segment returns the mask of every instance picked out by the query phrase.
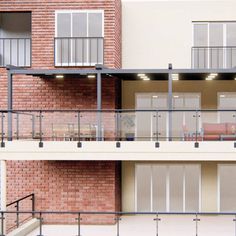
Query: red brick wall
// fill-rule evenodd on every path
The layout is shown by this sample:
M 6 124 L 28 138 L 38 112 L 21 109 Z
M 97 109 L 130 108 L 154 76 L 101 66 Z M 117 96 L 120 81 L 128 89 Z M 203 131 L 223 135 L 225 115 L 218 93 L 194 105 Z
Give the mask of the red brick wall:
M 36 201 L 36 210 L 55 211 L 120 211 L 120 163 L 113 161 L 26 161 L 7 161 L 7 201 L 8 203 L 32 193 L 35 193 Z M 75 218 L 78 216 L 53 216 L 44 216 L 45 221 L 48 223 L 56 222 L 57 223 L 75 223 Z M 107 223 L 107 221 L 112 222 L 114 217 L 102 216 L 91 217 L 82 215 L 84 223 Z M 28 200 L 28 206 L 24 206 L 22 210 L 29 209 L 30 202 Z
M 15 11 L 19 12 L 28 11 L 32 13 L 32 68 L 50 69 L 54 69 L 54 47 L 55 25 L 55 10 L 104 9 L 104 63 L 106 67 L 113 68 L 121 68 L 121 4 L 120 0 L 100 0 L 102 1 L 90 0 L 87 1 L 79 0 L 70 1 L 66 0 L 46 0 L 32 1 L 24 0 L 20 1 L 16 0 L 10 0 L 6 1 L 2 0 L 0 3 L 0 12 L 10 12 Z M 23 109 L 27 108 L 32 109 L 36 108 L 49 109 L 55 108 L 60 109 L 69 108 L 96 108 L 96 81 L 79 81 L 75 79 L 67 79 L 63 82 L 55 81 L 47 81 L 42 79 L 23 76 L 14 79 L 14 109 Z M 119 97 L 119 91 L 116 90 L 114 81 L 110 80 L 104 84 L 103 96 L 105 100 L 103 104 L 105 108 L 114 108 L 119 105 L 114 105 L 115 97 Z M 1 95 L 0 100 L 0 108 L 6 108 L 7 94 L 7 81 L 6 70 L 0 68 L 0 76 L 1 80 L 0 91 Z
M 121 67 L 121 17 L 121 5 L 120 0 L 72 0 L 37 0 L 39 1 L 31 0 L 0 0 L 0 12 L 10 12 L 15 11 L 20 12 L 27 11 L 32 12 L 32 68 L 54 68 L 54 47 L 55 25 L 55 10 L 63 10 L 100 9 L 104 10 L 104 38 L 105 42 L 104 63 L 107 67 L 113 68 L 117 67 Z
M 97 211 L 101 210 L 112 211 L 118 210 L 120 206 L 120 170 L 119 163 L 113 162 L 62 162 L 28 161 L 23 162 L 13 161 L 7 163 L 7 194 L 8 202 L 15 200 L 32 192 L 36 193 L 36 208 L 39 210 L 84 210 Z M 0 12 L 21 11 L 32 11 L 32 68 L 50 69 L 54 69 L 54 58 L 55 10 L 84 9 L 104 9 L 105 16 L 104 29 L 105 36 L 104 61 L 105 66 L 111 68 L 117 68 L 121 67 L 121 5 L 120 0 L 76 0 L 72 1 L 68 0 L 44 0 L 38 1 L 30 0 L 0 0 Z M 64 80 L 48 79 L 26 76 L 14 76 L 13 83 L 13 109 L 96 109 L 96 79 L 91 79 L 65 78 Z M 109 109 L 120 108 L 120 84 L 118 80 L 109 77 L 109 79 L 104 80 L 102 87 L 103 108 Z M 0 77 L 1 81 L 0 90 L 0 109 L 7 109 L 7 74 L 4 68 L 0 69 Z M 111 126 L 114 127 L 113 121 Z

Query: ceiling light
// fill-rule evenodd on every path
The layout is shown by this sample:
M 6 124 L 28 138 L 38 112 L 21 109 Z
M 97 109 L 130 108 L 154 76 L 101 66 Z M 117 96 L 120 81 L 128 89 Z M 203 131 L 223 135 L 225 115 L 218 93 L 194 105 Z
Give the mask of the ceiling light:
M 152 98 L 158 98 L 158 96 L 157 95 L 153 95 Z
M 216 73 L 211 73 L 210 76 L 211 76 L 215 77 L 219 75 Z
M 64 77 L 64 75 L 56 75 L 56 78 L 59 79 L 63 79 Z
M 179 98 L 179 96 L 177 95 L 175 95 L 174 98 Z
M 179 80 L 179 74 L 172 74 L 172 80 Z
M 138 74 L 139 77 L 147 76 L 145 74 Z
M 223 94 L 219 96 L 222 98 L 224 98 L 227 97 Z
M 89 75 L 86 77 L 91 79 L 92 78 L 96 78 L 96 76 L 94 75 Z
M 140 77 L 142 79 L 147 78 L 149 77 L 145 75 Z

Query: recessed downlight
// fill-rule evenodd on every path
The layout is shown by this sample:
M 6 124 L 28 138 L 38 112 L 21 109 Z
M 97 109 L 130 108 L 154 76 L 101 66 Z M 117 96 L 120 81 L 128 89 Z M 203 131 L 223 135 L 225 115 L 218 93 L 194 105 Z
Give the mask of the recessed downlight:
M 176 81 L 179 80 L 179 74 L 172 74 L 172 80 Z
M 217 73 L 213 73 L 209 74 L 206 78 L 206 80 L 210 81 L 211 80 L 215 79 L 218 75 Z
M 64 77 L 64 75 L 56 75 L 56 78 L 59 79 L 63 79 Z
M 141 77 L 146 76 L 146 75 L 142 73 L 143 74 L 139 74 L 136 76 Z
M 96 78 L 96 76 L 94 75 L 88 75 L 87 78 L 93 79 L 91 78 Z

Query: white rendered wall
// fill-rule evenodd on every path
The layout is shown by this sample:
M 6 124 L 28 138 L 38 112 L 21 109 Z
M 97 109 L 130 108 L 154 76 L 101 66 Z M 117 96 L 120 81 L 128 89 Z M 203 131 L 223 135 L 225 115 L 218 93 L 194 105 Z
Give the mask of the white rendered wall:
M 235 11 L 236 7 L 236 1 L 223 0 L 219 1 L 215 1 L 211 0 L 205 1 L 200 0 L 196 1 L 179 1 L 175 0 L 169 1 L 133 1 L 122 1 L 122 68 L 168 68 L 168 63 L 172 63 L 174 68 L 191 68 L 191 47 L 193 46 L 192 21 L 235 21 L 236 19 Z

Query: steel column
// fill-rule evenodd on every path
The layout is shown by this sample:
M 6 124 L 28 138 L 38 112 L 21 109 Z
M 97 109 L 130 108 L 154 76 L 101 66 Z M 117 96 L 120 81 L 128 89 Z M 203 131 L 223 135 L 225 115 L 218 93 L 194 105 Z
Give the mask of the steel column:
M 8 141 L 12 141 L 12 113 L 11 111 L 13 107 L 13 87 L 12 74 L 10 70 L 8 70 L 8 108 L 7 106 L 8 110 Z
M 172 90 L 172 64 L 169 64 L 168 70 L 169 68 L 168 77 L 168 108 L 169 112 L 168 117 L 168 137 L 169 141 L 172 141 L 172 111 L 173 107 L 172 100 L 173 95 L 171 94 L 173 93 Z
M 102 107 L 102 81 L 101 74 L 99 71 L 97 74 L 97 112 L 98 110 L 97 115 L 97 141 L 101 141 L 102 139 L 102 119 L 101 115 L 102 115 L 100 111 L 101 111 Z

